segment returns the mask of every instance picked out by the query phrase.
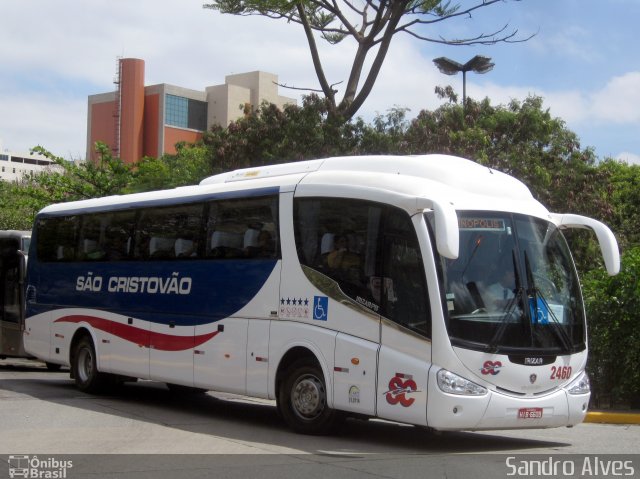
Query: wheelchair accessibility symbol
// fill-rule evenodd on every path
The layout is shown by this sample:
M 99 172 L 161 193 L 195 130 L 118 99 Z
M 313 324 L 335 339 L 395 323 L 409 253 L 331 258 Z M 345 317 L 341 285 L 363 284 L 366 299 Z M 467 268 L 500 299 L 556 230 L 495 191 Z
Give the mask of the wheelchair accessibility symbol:
M 320 296 L 314 296 L 313 307 L 313 319 L 316 320 L 326 321 L 328 316 L 328 297 Z
M 546 305 L 542 300 L 529 298 L 531 316 L 533 324 L 540 324 L 544 325 L 549 324 L 549 310 Z

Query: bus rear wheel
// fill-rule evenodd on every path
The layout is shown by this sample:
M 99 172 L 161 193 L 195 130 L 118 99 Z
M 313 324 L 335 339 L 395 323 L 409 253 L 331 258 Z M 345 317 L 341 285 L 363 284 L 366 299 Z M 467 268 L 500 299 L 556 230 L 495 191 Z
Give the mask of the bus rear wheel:
M 75 380 L 76 387 L 84 392 L 93 393 L 100 392 L 105 386 L 105 376 L 99 372 L 97 366 L 97 359 L 94 345 L 91 339 L 85 336 L 78 341 L 74 349 L 72 365 L 72 376 Z
M 285 378 L 278 394 L 278 409 L 288 426 L 298 433 L 318 435 L 332 432 L 338 424 L 341 417 L 339 412 L 330 408 L 327 404 L 326 382 L 320 368 L 316 362 L 310 359 L 302 359 L 295 362 L 285 374 Z

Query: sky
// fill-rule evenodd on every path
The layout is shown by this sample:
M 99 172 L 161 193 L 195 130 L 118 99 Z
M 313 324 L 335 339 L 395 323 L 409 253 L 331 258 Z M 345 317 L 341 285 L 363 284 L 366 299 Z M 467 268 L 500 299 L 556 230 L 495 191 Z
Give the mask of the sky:
M 118 57 L 145 59 L 145 84 L 165 83 L 198 90 L 224 83 L 225 75 L 261 70 L 277 74 L 280 83 L 300 88 L 319 88 L 302 28 L 298 25 L 260 17 L 237 17 L 202 8 L 203 0 L 0 0 L 0 148 L 18 153 L 40 145 L 60 157 L 77 160 L 86 156 L 87 96 L 112 91 Z M 431 61 L 441 55 L 463 63 L 478 54 L 491 57 L 496 66 L 489 74 L 467 74 L 467 96 L 478 100 L 488 97 L 495 106 L 532 95 L 541 96 L 553 116 L 564 120 L 567 127 L 578 135 L 582 147 L 592 147 L 600 160 L 609 157 L 640 165 L 640 51 L 637 47 L 640 15 L 640 0 L 507 0 L 476 11 L 473 16 L 443 23 L 424 31 L 430 35 L 456 38 L 494 31 L 507 25 L 507 31 L 518 30 L 517 38 L 533 37 L 526 42 L 488 46 L 451 46 L 422 42 L 408 35 L 396 35 L 373 91 L 357 115 L 369 120 L 395 107 L 408 108 L 410 118 L 423 109 L 435 109 L 443 102 L 433 93 L 436 86 L 451 85 L 461 96 L 462 76 L 443 76 Z M 346 41 L 337 46 L 321 45 L 321 54 L 330 83 L 346 82 L 355 44 Z M 280 88 L 280 94 L 300 99 L 303 91 Z M 481 0 L 457 0 L 464 8 Z

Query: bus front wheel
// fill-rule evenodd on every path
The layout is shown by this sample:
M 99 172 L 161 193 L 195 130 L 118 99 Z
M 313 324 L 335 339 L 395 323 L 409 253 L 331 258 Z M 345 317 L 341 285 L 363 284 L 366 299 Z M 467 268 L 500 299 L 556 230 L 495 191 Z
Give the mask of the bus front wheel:
M 329 433 L 337 426 L 341 414 L 327 405 L 327 398 L 326 383 L 321 370 L 315 361 L 308 359 L 301 359 L 293 364 L 286 373 L 285 378 L 278 395 L 278 408 L 285 422 L 295 431 L 299 433 L 316 435 Z
M 97 359 L 94 345 L 90 338 L 85 336 L 79 340 L 75 347 L 72 365 L 72 376 L 75 380 L 76 387 L 84 392 L 92 393 L 99 392 L 105 386 L 104 375 L 99 372 L 97 366 Z

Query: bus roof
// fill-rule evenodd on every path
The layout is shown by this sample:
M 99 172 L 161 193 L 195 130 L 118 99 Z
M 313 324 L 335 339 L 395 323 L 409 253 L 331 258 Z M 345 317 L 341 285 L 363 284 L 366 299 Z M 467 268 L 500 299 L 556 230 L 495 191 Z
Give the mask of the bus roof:
M 311 195 L 313 191 L 321 194 L 329 188 L 346 195 L 351 195 L 359 187 L 369 191 L 376 190 L 415 198 L 428 197 L 451 203 L 457 209 L 481 209 L 523 212 L 548 218 L 548 211 L 534 199 L 526 185 L 513 177 L 466 159 L 449 155 L 432 154 L 428 155 L 404 156 L 385 155 L 339 157 L 241 169 L 203 179 L 201 185 L 233 184 L 239 182 L 254 183 L 263 180 L 280 178 L 281 184 L 294 182 L 298 184 L 295 195 Z
M 265 188 L 277 188 L 281 191 L 296 191 L 296 195 L 309 196 L 326 192 L 330 196 L 340 196 L 368 198 L 374 192 L 377 199 L 394 204 L 407 205 L 397 197 L 413 199 L 420 198 L 436 199 L 452 204 L 455 209 L 478 209 L 520 212 L 548 218 L 548 211 L 533 198 L 528 188 L 517 179 L 469 160 L 449 155 L 432 154 L 415 156 L 398 156 L 386 155 L 338 157 L 240 169 L 206 178 L 199 185 L 189 186 L 168 190 L 109 197 L 51 205 L 42 210 L 43 214 L 65 213 L 116 208 L 175 200 L 186 201 L 211 194 Z

